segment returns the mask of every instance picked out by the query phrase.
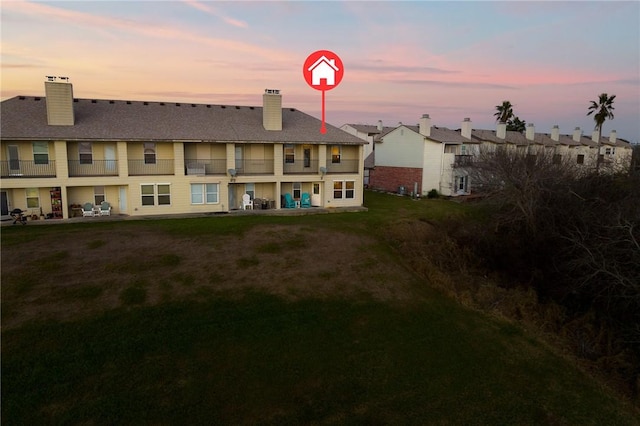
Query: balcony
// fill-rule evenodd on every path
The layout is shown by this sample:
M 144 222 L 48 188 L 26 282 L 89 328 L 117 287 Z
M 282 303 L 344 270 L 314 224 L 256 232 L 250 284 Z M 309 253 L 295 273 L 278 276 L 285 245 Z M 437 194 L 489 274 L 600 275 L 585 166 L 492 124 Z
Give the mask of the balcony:
M 319 169 L 318 166 L 318 160 L 296 160 L 292 162 L 285 162 L 283 165 L 283 174 L 317 174 Z
M 455 155 L 454 163 L 454 167 L 463 167 L 472 166 L 473 164 L 474 156 L 472 155 Z
M 236 171 L 238 175 L 255 175 L 274 174 L 274 159 L 252 160 L 244 159 L 246 160 L 236 160 L 235 164 Z
M 55 165 L 55 161 L 47 161 L 47 163 L 41 164 L 34 161 L 14 160 L 7 161 L 0 161 L 0 176 L 3 178 L 29 178 L 52 177 L 56 177 Z
M 185 175 L 207 175 L 226 174 L 226 159 L 185 159 Z
M 118 167 L 117 160 L 94 160 L 89 163 L 85 164 L 79 160 L 68 160 L 69 177 L 82 177 L 105 176 L 118 176 Z
M 328 162 L 326 167 L 327 169 L 327 173 L 331 174 L 346 173 L 358 173 L 359 160 L 347 160 L 341 159 L 339 163 L 334 163 L 330 161 Z
M 128 160 L 129 176 L 163 175 L 174 175 L 174 159 L 156 159 L 154 163 L 146 164 L 144 159 L 140 160 Z

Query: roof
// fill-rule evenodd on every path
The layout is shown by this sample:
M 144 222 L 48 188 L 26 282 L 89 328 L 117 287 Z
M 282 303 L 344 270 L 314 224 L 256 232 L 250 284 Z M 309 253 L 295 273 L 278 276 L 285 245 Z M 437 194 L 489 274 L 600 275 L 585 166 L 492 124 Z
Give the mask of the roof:
M 282 108 L 282 131 L 270 131 L 263 129 L 263 107 L 161 102 L 82 99 L 74 99 L 75 124 L 71 126 L 52 126 L 47 124 L 46 98 L 19 96 L 0 102 L 0 140 L 71 140 L 116 141 L 123 140 L 207 142 L 260 142 L 273 143 L 342 144 L 363 145 L 364 141 L 342 130 L 326 123 L 326 134 L 320 134 L 321 120 L 293 108 Z
M 432 126 L 430 130 L 430 136 L 428 136 L 428 139 L 438 142 L 448 144 L 468 144 L 477 143 L 479 142 L 467 138 L 463 136 L 459 133 L 453 130 L 443 127 Z M 403 125 L 398 127 L 404 127 L 409 129 L 419 134 L 419 126 Z

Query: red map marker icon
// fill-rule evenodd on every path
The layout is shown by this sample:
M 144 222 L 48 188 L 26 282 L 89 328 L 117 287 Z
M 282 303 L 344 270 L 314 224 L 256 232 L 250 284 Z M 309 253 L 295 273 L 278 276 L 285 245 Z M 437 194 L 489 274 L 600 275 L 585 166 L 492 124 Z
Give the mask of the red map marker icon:
M 322 134 L 326 134 L 325 119 L 325 92 L 334 88 L 341 82 L 344 74 L 344 67 L 340 58 L 333 52 L 326 50 L 319 50 L 309 55 L 303 65 L 303 75 L 308 85 L 314 89 L 322 91 L 322 125 L 320 131 Z

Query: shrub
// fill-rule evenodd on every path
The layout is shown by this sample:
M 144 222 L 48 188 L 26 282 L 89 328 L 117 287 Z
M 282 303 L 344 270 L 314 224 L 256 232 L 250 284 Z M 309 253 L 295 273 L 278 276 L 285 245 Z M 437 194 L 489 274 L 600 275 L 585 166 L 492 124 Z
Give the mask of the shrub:
M 427 198 L 432 199 L 438 198 L 439 196 L 439 194 L 437 190 L 435 189 L 433 189 L 429 191 L 427 195 Z

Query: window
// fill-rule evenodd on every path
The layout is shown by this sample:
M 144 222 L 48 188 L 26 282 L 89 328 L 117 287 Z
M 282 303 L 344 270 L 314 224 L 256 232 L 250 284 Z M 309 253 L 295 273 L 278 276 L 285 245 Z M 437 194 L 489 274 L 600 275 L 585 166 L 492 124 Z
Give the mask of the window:
M 105 187 L 103 186 L 98 186 L 94 187 L 94 203 L 95 205 L 99 205 L 104 201 L 106 200 L 105 195 Z
M 141 189 L 142 205 L 145 206 L 150 206 L 155 205 L 155 185 L 141 185 Z
M 219 184 L 191 184 L 191 204 L 214 204 L 218 203 L 219 191 Z
M 151 142 L 145 142 L 144 145 L 144 163 L 147 164 L 156 164 L 156 144 Z
M 80 142 L 79 145 L 79 163 L 82 164 L 92 164 L 93 159 L 92 156 L 92 144 L 89 142 Z
M 315 195 L 319 195 L 320 193 L 320 184 L 318 183 L 313 183 L 313 194 Z
M 311 149 L 309 148 L 304 148 L 303 152 L 304 162 L 304 167 L 310 167 L 311 165 Z
M 33 148 L 34 164 L 48 164 L 49 160 L 48 147 L 47 142 L 33 142 Z
M 341 161 L 341 146 L 337 145 L 333 145 L 331 148 L 331 151 L 332 163 L 340 163 Z
M 288 144 L 284 146 L 284 150 L 285 162 L 286 163 L 290 164 L 295 162 L 295 158 L 294 145 L 290 144 Z
M 301 197 L 301 183 L 299 182 L 294 182 L 292 185 L 293 198 L 296 199 L 300 199 Z
M 351 199 L 355 198 L 355 181 L 334 181 L 334 199 Z
M 605 149 L 605 153 L 606 155 L 610 155 L 615 154 L 615 148 L 611 148 L 609 147 Z
M 468 190 L 468 183 L 469 179 L 468 176 L 457 176 L 456 179 L 455 187 L 456 191 L 461 192 L 467 192 Z
M 461 155 L 467 155 L 467 149 L 466 145 L 462 144 L 464 145 L 461 145 L 460 149 L 461 153 Z
M 580 155 L 577 155 L 577 164 L 584 164 L 584 157 L 586 157 L 582 154 L 578 154 Z
M 26 196 L 27 208 L 37 208 L 40 206 L 39 201 L 39 192 L 38 188 L 26 188 L 25 190 Z
M 164 205 L 171 205 L 170 184 L 141 184 L 141 201 L 143 206 Z
M 168 184 L 159 184 L 157 185 L 158 195 L 158 205 L 169 205 L 171 204 L 170 189 L 170 185 Z

